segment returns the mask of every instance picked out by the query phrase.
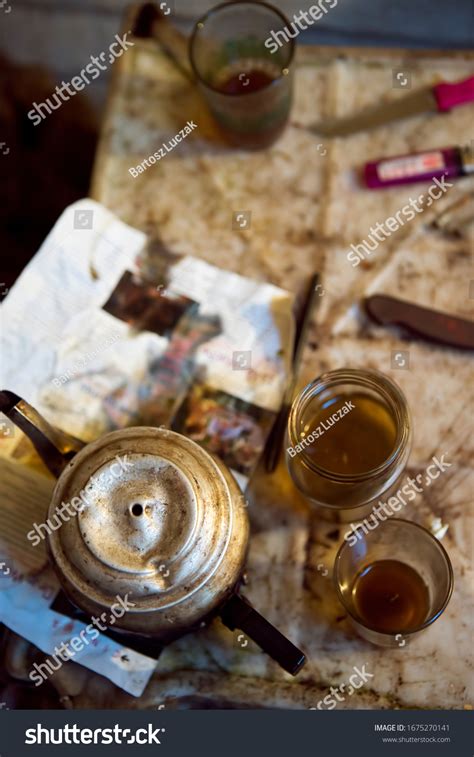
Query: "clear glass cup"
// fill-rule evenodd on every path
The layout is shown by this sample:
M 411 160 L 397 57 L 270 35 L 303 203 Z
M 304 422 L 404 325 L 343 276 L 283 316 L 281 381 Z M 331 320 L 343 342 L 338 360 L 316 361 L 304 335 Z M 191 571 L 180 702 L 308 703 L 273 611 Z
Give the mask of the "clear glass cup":
M 396 488 L 407 461 L 411 445 L 411 422 L 407 402 L 399 387 L 390 379 L 378 371 L 359 369 L 341 369 L 325 373 L 303 389 L 293 402 L 289 416 L 285 444 L 287 467 L 296 486 L 318 511 L 322 518 L 339 522 L 350 522 L 364 517 L 371 512 L 379 497 L 390 495 Z M 305 436 L 310 435 L 315 416 L 332 403 L 356 397 L 379 403 L 393 423 L 395 434 L 393 448 L 385 458 L 356 473 L 341 472 L 317 463 L 307 447 L 292 455 Z M 332 434 L 332 428 L 327 428 L 326 434 Z M 337 423 L 345 424 L 343 418 Z
M 397 518 L 391 518 L 367 534 L 359 527 L 349 534 L 339 549 L 334 562 L 334 580 L 338 597 L 359 635 L 374 644 L 389 647 L 402 647 L 441 616 L 451 597 L 454 583 L 452 566 L 448 554 L 440 542 L 427 530 L 418 524 Z M 379 560 L 395 560 L 413 569 L 421 577 L 428 591 L 428 605 L 426 615 L 423 620 L 412 627 L 382 631 L 371 626 L 358 612 L 354 598 L 357 577 L 370 565 Z
M 201 91 L 225 138 L 235 145 L 249 149 L 257 149 L 266 147 L 275 141 L 282 132 L 288 119 L 292 98 L 292 63 L 295 45 L 292 39 L 285 40 L 283 31 L 290 23 L 279 10 L 264 2 L 242 2 L 238 1 L 219 5 L 211 10 L 197 22 L 190 40 L 189 51 L 190 61 Z M 276 51 L 270 52 L 272 35 L 279 33 L 279 45 Z

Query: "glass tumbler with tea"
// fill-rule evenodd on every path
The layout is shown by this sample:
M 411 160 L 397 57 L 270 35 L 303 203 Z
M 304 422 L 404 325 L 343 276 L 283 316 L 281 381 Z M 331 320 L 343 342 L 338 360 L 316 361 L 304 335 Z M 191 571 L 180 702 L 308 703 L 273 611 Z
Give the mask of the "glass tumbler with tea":
M 272 39 L 271 34 L 285 29 L 289 22 L 280 11 L 263 2 L 238 2 L 224 3 L 214 8 L 198 21 L 191 36 L 189 50 L 190 60 L 201 91 L 224 137 L 232 144 L 249 149 L 265 148 L 274 142 L 282 132 L 288 119 L 292 98 L 292 71 L 291 67 L 294 51 L 294 41 L 290 38 L 287 42 L 283 34 L 278 37 L 280 44 L 277 50 L 272 53 L 265 42 Z
M 389 647 L 402 646 L 440 617 L 449 602 L 453 588 L 453 572 L 450 560 L 443 546 L 429 531 L 415 523 L 400 519 L 392 518 L 367 533 L 360 526 L 349 534 L 337 553 L 334 568 L 334 578 L 339 598 L 359 634 L 372 643 Z
M 293 402 L 289 417 L 285 443 L 287 467 L 298 489 L 319 511 L 324 519 L 347 522 L 364 517 L 370 512 L 380 497 L 389 495 L 396 487 L 407 461 L 411 443 L 411 424 L 408 406 L 404 395 L 393 381 L 379 371 L 359 369 L 340 369 L 326 373 L 305 387 Z

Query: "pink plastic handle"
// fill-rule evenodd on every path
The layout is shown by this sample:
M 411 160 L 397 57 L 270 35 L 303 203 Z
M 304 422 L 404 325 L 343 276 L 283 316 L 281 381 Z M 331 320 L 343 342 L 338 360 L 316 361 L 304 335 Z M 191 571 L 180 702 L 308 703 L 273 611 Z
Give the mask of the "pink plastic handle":
M 438 110 L 443 112 L 448 111 L 455 107 L 469 102 L 474 101 L 474 76 L 459 82 L 453 83 L 442 83 L 437 85 L 432 89 L 437 102 Z

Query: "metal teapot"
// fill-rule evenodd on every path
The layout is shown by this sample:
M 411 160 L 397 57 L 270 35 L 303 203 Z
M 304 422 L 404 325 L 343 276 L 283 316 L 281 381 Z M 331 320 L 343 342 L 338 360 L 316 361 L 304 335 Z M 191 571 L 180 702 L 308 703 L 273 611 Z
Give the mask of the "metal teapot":
M 85 444 L 48 424 L 33 407 L 10 391 L 1 391 L 0 410 L 28 436 L 49 469 L 58 478 L 49 507 L 47 523 L 58 522 L 61 526 L 47 531 L 48 551 L 66 597 L 82 618 L 88 619 L 110 608 L 118 596 L 132 596 L 133 604 L 116 623 L 110 635 L 141 650 L 140 641 L 152 642 L 159 651 L 164 645 L 219 616 L 230 629 L 240 629 L 291 674 L 296 675 L 305 662 L 305 655 L 258 613 L 240 593 L 249 537 L 249 524 L 243 496 L 234 478 L 225 465 L 188 438 L 164 428 L 134 427 L 108 433 L 92 443 Z

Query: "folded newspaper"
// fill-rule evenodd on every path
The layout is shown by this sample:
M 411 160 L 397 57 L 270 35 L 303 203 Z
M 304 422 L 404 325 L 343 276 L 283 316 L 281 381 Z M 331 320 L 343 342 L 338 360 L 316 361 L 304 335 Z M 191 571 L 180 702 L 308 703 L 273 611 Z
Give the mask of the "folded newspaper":
M 272 285 L 256 282 L 187 256 L 168 266 L 161 282 L 146 280 L 142 273 L 147 256 L 147 236 L 123 223 L 101 205 L 85 199 L 67 209 L 1 305 L 2 388 L 15 392 L 36 407 L 50 423 L 88 443 L 113 429 L 136 425 L 167 426 L 188 436 L 227 462 L 243 489 L 256 466 L 281 403 L 290 370 L 294 333 L 292 295 Z M 0 621 L 48 654 L 82 630 L 84 625 L 49 608 L 60 587 L 44 551 L 32 547 L 25 537 L 32 524 L 44 519 L 55 481 L 45 473 L 23 434 L 0 414 L 0 561 Z M 141 695 L 158 662 L 102 635 L 73 658 L 77 662 L 105 676 L 131 694 Z

